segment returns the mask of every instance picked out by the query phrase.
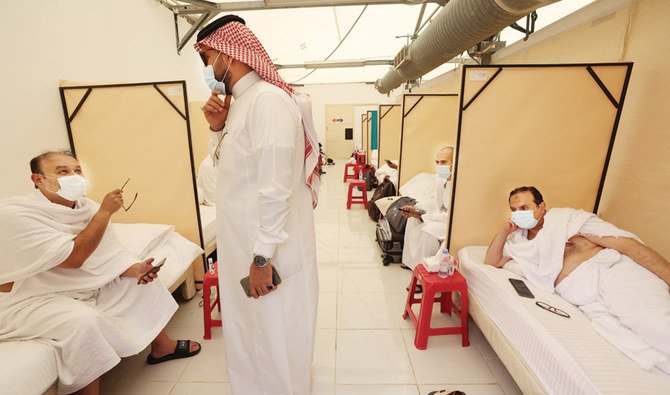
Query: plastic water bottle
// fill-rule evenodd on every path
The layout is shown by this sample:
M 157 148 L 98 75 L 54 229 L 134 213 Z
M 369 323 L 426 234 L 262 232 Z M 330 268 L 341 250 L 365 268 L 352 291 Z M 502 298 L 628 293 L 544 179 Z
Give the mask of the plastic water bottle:
M 213 259 L 212 258 L 208 258 L 208 269 L 211 274 L 214 274 L 215 272 Z
M 453 274 L 454 271 L 453 258 L 449 253 L 447 248 L 442 250 L 442 255 L 439 268 L 438 275 L 441 278 L 445 278 Z
M 363 173 L 362 169 L 360 169 L 358 175 L 358 179 L 361 180 L 363 179 Z

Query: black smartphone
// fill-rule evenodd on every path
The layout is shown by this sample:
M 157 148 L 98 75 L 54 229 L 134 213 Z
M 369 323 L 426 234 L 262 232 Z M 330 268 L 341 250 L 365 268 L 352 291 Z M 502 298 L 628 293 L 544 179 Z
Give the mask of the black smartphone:
M 240 283 L 247 297 L 251 297 L 250 289 L 249 284 L 249 276 L 247 276 L 240 280 Z M 273 284 L 275 287 L 281 284 L 281 279 L 279 275 L 274 266 L 272 266 L 272 280 Z M 268 289 L 270 289 L 269 286 Z
M 533 299 L 535 297 L 523 281 L 521 280 L 509 278 L 509 280 L 518 294 L 520 296 Z
M 157 273 L 160 269 L 165 263 L 167 258 L 163 258 L 163 259 L 159 261 L 155 261 L 151 263 L 152 268 L 142 275 L 138 281 L 138 284 L 140 284 L 142 278 L 151 273 Z
M 426 212 L 427 211 L 417 208 L 416 208 L 413 210 L 411 210 L 399 208 L 400 211 L 408 213 L 415 213 L 421 215 L 425 214 Z

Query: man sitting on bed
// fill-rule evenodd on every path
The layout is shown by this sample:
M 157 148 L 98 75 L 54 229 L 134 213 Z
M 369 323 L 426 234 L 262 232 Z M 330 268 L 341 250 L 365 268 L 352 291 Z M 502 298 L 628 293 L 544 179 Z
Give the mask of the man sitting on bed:
M 453 147 L 443 147 L 435 154 L 435 160 L 437 176 L 435 180 L 435 197 L 432 201 L 424 202 L 418 202 L 416 206 L 404 206 L 400 208 L 403 212 L 403 216 L 408 218 L 405 230 L 401 268 L 412 270 L 426 257 L 435 255 L 439 249 L 441 241 L 444 240 L 447 232 L 448 214 L 451 202 L 451 167 L 453 163 L 454 153 Z
M 505 222 L 487 250 L 485 264 L 501 267 L 512 260 L 519 264 L 524 276 L 534 285 L 545 290 L 554 291 L 568 301 L 576 305 L 592 320 L 596 331 L 645 369 L 656 367 L 670 375 L 670 264 L 662 257 L 644 244 L 633 234 L 622 230 L 585 211 L 568 208 L 555 208 L 548 210 L 541 194 L 534 186 L 515 188 L 508 197 L 512 216 Z
M 0 199 L 0 341 L 35 340 L 52 345 L 57 359 L 59 393 L 97 394 L 99 390 L 99 377 L 118 363 L 121 358 L 139 353 L 151 343 L 151 351 L 146 362 L 151 364 L 196 355 L 201 347 L 197 342 L 170 340 L 164 328 L 178 306 L 161 282 L 152 282 L 158 274 L 149 273 L 153 259 L 135 263 L 138 259 L 120 245 L 110 224 L 110 217 L 123 206 L 122 190 L 118 189 L 107 194 L 100 205 L 83 196 L 89 184 L 83 176 L 79 162 L 69 152 L 48 152 L 33 159 L 30 163 L 35 191 L 26 196 Z

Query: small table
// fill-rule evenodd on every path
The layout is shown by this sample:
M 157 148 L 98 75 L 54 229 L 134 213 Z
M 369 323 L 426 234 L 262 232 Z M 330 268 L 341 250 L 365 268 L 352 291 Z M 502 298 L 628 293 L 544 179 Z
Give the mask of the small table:
M 429 273 L 422 264 L 418 264 L 414 270 L 403 315 L 403 320 L 410 316 L 416 328 L 414 344 L 417 349 L 423 350 L 427 348 L 428 337 L 433 335 L 462 334 L 462 347 L 469 347 L 468 328 L 468 293 L 466 279 L 456 270 L 453 275 L 445 278 L 440 278 L 437 273 Z M 459 315 L 460 321 L 460 326 L 453 327 L 431 328 L 430 324 L 433 305 L 436 301 L 441 304 L 440 312 L 449 314 L 453 311 Z M 461 297 L 461 309 L 459 310 L 452 300 L 451 292 L 459 292 Z M 423 290 L 421 298 L 417 298 L 414 292 L 418 281 L 422 284 Z M 411 305 L 420 303 L 420 310 L 418 320 L 412 310 Z M 436 300 L 435 295 L 438 293 L 442 293 Z

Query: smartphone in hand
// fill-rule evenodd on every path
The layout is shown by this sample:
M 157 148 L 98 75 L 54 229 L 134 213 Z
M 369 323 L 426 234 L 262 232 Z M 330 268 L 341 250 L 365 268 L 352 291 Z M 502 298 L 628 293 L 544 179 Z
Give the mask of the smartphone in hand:
M 240 280 L 240 283 L 247 297 L 251 297 L 250 287 L 249 282 L 250 281 L 249 276 L 247 276 Z M 282 281 L 279 275 L 274 266 L 272 266 L 272 282 L 274 286 L 278 286 L 281 282 Z M 270 289 L 269 286 L 268 289 Z
M 150 269 L 141 276 L 140 277 L 137 284 L 140 284 L 143 278 L 148 275 L 152 273 L 157 273 L 160 269 L 165 263 L 167 258 L 163 258 L 163 259 L 157 262 L 157 261 L 152 262 L 151 266 L 153 267 Z
M 422 215 L 426 213 L 426 211 L 415 207 L 415 209 L 414 210 L 404 209 L 400 208 L 399 210 L 406 213 L 415 213 L 419 215 Z

